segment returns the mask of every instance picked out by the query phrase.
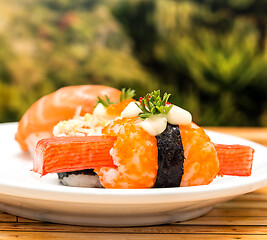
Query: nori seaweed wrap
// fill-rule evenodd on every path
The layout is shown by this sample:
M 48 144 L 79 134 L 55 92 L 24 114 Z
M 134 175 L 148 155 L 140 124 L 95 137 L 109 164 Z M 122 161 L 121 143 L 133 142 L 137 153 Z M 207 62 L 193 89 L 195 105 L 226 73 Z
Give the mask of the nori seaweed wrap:
M 184 152 L 180 132 L 178 125 L 173 125 L 168 123 L 165 131 L 160 134 L 156 136 L 158 149 L 158 170 L 156 182 L 153 188 L 160 188 L 179 187 L 181 182 L 182 176 L 184 171 L 183 167 L 184 159 Z

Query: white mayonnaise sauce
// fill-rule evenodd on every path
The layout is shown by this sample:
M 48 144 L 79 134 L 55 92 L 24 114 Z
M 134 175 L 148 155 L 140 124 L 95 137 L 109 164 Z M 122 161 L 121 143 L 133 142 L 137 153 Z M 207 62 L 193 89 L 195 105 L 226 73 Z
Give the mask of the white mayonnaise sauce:
M 106 117 L 107 116 L 107 112 L 105 107 L 102 103 L 98 103 L 93 112 L 93 115 L 98 116 Z
M 140 108 L 137 106 L 136 105 L 137 102 L 130 102 L 124 110 L 122 111 L 121 116 L 122 117 L 137 117 L 139 113 L 141 113 L 142 112 Z
M 164 114 L 152 115 L 148 118 L 143 121 L 136 123 L 140 126 L 151 135 L 155 136 L 160 134 L 161 133 L 166 129 L 167 123 L 167 122 L 174 125 L 187 125 L 191 123 L 192 119 L 192 118 L 191 114 L 187 111 L 175 105 L 173 105 L 168 114 Z M 121 114 L 121 117 L 137 117 L 138 115 L 141 111 L 141 109 L 136 106 L 135 102 L 132 102 L 128 104 L 128 105 Z
M 172 107 L 167 115 L 167 120 L 170 124 L 177 125 L 187 125 L 191 123 L 192 119 L 192 118 L 191 114 L 187 111 L 175 105 L 172 106 L 174 107 Z
M 151 135 L 154 136 L 158 135 L 163 132 L 166 128 L 167 124 L 167 120 L 166 115 L 162 115 L 158 114 L 160 115 L 152 115 L 152 116 L 148 118 L 143 121 L 139 122 L 138 125 L 140 126 Z

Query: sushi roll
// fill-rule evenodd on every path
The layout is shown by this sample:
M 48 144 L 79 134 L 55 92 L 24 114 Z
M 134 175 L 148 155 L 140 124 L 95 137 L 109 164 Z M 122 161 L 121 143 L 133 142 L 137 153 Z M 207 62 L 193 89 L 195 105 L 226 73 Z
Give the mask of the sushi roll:
M 75 131 L 80 134 L 82 129 L 76 126 L 73 135 L 59 136 L 40 140 L 37 144 L 33 170 L 42 175 L 49 173 L 60 173 L 59 176 L 72 176 L 74 171 L 81 175 L 81 170 L 91 169 L 88 174 L 92 173 L 93 168 L 102 186 L 106 188 L 150 188 L 183 187 L 210 184 L 217 175 L 231 174 L 231 168 L 235 169 L 234 174 L 245 176 L 251 172 L 254 149 L 246 146 L 232 145 L 227 146 L 213 143 L 203 129 L 192 122 L 191 114 L 185 110 L 168 103 L 169 94 L 160 95 L 160 91 L 155 91 L 136 102 L 130 101 L 121 113 L 121 117 L 110 120 L 101 128 L 101 134 L 97 135 L 75 135 Z M 236 158 L 243 163 L 235 167 Z

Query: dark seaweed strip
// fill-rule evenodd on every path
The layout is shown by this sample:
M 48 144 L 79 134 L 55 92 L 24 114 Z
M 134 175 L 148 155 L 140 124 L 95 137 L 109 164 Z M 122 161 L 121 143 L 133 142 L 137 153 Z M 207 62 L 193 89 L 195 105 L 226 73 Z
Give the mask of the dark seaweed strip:
M 64 178 L 64 177 L 68 177 L 70 175 L 81 175 L 79 174 L 87 175 L 91 175 L 93 176 L 97 174 L 92 170 L 94 169 L 85 169 L 83 170 L 73 171 L 67 172 L 57 173 L 58 175 L 58 177 L 60 180 Z
M 158 170 L 156 182 L 153 188 L 160 188 L 179 187 L 181 182 L 182 177 L 184 170 L 183 166 L 184 160 L 184 152 L 180 132 L 178 125 L 172 125 L 168 123 L 166 128 L 164 132 L 156 136 L 157 141 L 158 153 Z

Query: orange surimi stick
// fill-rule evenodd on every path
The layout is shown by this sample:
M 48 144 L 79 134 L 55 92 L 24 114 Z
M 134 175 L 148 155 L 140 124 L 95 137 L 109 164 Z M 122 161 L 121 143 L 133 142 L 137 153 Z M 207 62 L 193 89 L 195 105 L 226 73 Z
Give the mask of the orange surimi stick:
M 67 136 L 69 137 L 53 137 L 40 140 L 37 144 L 36 148 L 36 152 L 33 164 L 33 171 L 45 176 L 48 173 L 53 173 L 73 171 L 106 167 L 116 167 L 110 154 L 110 149 L 113 147 L 116 137 L 106 136 L 93 136 L 73 137 Z M 220 169 L 218 175 L 249 176 L 251 175 L 252 164 L 253 160 L 254 149 L 248 146 L 236 145 L 214 144 L 219 161 Z
M 116 137 L 99 136 L 95 136 L 71 137 L 53 137 L 40 140 L 37 144 L 36 149 L 35 156 L 33 164 L 33 171 L 45 176 L 48 173 L 52 173 L 74 171 L 86 169 L 93 169 L 97 167 L 116 167 L 110 154 L 110 150 L 113 146 L 116 139 Z
M 220 168 L 218 175 L 223 175 L 244 176 L 250 176 L 251 174 L 252 165 L 253 159 L 254 149 L 248 146 L 238 145 L 230 145 L 218 144 L 214 144 L 217 154 L 219 160 Z

